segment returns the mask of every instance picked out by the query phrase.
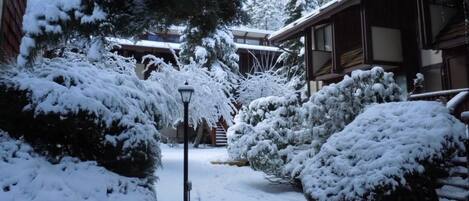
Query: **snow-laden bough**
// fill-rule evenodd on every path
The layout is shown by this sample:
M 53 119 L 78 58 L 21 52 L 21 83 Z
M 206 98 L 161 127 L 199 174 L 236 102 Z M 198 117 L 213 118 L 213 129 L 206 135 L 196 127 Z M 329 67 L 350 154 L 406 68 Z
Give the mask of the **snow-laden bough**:
M 340 200 L 373 200 L 383 196 L 392 196 L 394 192 L 401 188 L 408 188 L 413 185 L 408 177 L 417 175 L 432 176 L 428 171 L 429 166 L 438 167 L 439 162 L 449 159 L 448 154 L 457 149 L 463 149 L 464 125 L 449 113 L 448 109 L 438 102 L 399 102 L 374 105 L 368 108 L 342 131 L 331 136 L 316 155 L 308 160 L 300 176 L 306 196 L 311 200 L 329 201 Z M 410 192 L 422 189 L 406 189 Z

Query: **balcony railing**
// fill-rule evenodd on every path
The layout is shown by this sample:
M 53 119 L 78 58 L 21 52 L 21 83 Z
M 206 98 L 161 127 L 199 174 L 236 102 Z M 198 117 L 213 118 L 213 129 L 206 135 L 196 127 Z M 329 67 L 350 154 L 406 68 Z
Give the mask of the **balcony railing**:
M 410 95 L 408 99 L 414 101 L 418 100 L 435 101 L 441 102 L 446 105 L 448 109 L 452 112 L 452 114 L 461 119 L 460 114 L 465 111 L 469 111 L 469 88 L 461 88 L 463 89 L 458 89 L 438 91 L 434 92 L 416 94 Z

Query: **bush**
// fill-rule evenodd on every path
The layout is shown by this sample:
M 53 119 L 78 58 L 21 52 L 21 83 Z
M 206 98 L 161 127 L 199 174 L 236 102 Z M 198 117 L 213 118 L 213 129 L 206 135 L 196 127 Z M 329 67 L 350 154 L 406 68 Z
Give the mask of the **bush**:
M 262 164 L 268 163 L 272 164 L 280 161 L 272 159 L 279 156 L 272 156 L 265 159 L 254 160 L 260 151 L 266 154 L 271 151 L 267 149 L 272 149 L 277 150 L 285 147 L 292 143 L 288 140 L 293 138 L 292 134 L 295 127 L 300 126 L 295 122 L 299 122 L 298 115 L 296 109 L 300 105 L 300 101 L 295 97 L 276 97 L 272 96 L 258 99 L 254 101 L 247 107 L 243 107 L 239 113 L 235 118 L 235 125 L 228 129 L 228 133 L 229 142 L 228 151 L 231 158 L 238 160 L 247 160 L 251 158 L 250 162 L 253 168 L 257 169 Z M 267 147 L 274 142 L 276 147 Z M 267 171 L 273 174 L 276 172 Z
M 300 176 L 306 196 L 309 200 L 410 200 L 436 200 L 435 188 L 439 170 L 441 166 L 455 150 L 464 150 L 463 142 L 465 130 L 464 125 L 451 115 L 444 106 L 436 102 L 402 102 L 381 104 L 369 107 L 342 131 L 332 135 L 315 156 L 307 160 L 305 167 Z
M 35 65 L 33 69 L 7 68 L 0 72 L 0 127 L 16 138 L 23 138 L 37 150 L 48 157 L 51 162 L 59 162 L 63 156 L 72 156 L 84 160 L 92 160 L 108 169 L 125 176 L 138 177 L 152 177 L 155 169 L 160 163 L 160 152 L 158 144 L 159 136 L 157 129 L 167 123 L 172 121 L 161 114 L 173 114 L 172 108 L 176 108 L 174 101 L 155 83 L 149 83 L 141 81 L 134 75 L 119 73 L 112 69 L 102 68 L 77 55 L 72 54 L 65 58 L 45 59 Z
M 325 87 L 317 93 L 313 94 L 309 101 L 303 104 L 294 98 L 286 98 L 272 97 L 254 100 L 249 107 L 243 109 L 235 119 L 235 125 L 228 130 L 229 140 L 228 151 L 233 159 L 247 159 L 253 168 L 275 176 L 291 180 L 295 180 L 304 167 L 304 161 L 315 155 L 322 145 L 332 134 L 340 131 L 370 104 L 397 101 L 401 100 L 400 89 L 394 81 L 392 73 L 387 73 L 381 68 L 376 67 L 368 71 L 353 71 L 351 77 L 345 76 L 343 81 Z

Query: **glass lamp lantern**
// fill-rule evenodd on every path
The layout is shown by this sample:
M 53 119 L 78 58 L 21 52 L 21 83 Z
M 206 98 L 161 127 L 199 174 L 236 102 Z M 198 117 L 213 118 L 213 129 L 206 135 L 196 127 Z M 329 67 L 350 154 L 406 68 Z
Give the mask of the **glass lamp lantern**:
M 181 98 L 183 103 L 187 104 L 191 101 L 192 95 L 194 91 L 194 88 L 188 84 L 187 80 L 184 85 L 178 88 L 179 93 L 180 91 Z

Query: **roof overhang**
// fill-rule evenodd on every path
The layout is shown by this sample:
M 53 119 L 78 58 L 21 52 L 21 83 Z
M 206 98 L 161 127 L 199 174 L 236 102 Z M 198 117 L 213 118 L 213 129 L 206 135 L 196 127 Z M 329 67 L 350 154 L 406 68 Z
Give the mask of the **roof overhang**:
M 333 0 L 301 18 L 287 25 L 281 29 L 275 32 L 270 35 L 269 40 L 273 42 L 282 42 L 289 39 L 296 38 L 303 35 L 304 30 L 316 24 L 317 23 L 329 18 L 333 15 L 351 6 L 360 4 L 362 0 Z
M 252 28 L 242 27 L 230 27 L 230 29 L 232 32 L 234 36 L 242 37 L 259 38 L 267 38 L 271 33 L 272 35 L 273 31 L 267 30 L 256 29 Z

